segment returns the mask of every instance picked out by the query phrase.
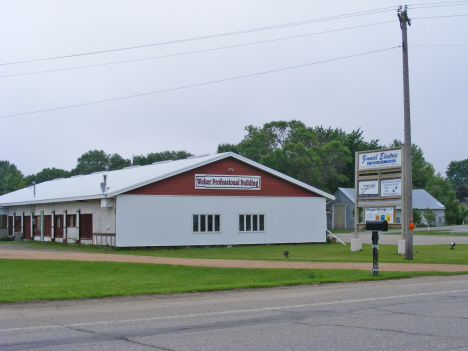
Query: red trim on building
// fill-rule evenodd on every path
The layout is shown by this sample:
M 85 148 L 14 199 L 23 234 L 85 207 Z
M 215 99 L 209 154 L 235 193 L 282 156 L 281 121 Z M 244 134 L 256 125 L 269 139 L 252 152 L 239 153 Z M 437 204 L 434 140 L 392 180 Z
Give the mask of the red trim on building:
M 295 197 L 321 197 L 321 196 L 282 179 L 260 170 L 231 157 L 229 157 L 212 163 L 157 182 L 130 191 L 125 194 L 150 195 L 180 195 L 203 196 L 256 196 Z M 261 176 L 261 190 L 221 189 L 195 189 L 195 174 L 222 175 L 236 176 L 234 175 Z

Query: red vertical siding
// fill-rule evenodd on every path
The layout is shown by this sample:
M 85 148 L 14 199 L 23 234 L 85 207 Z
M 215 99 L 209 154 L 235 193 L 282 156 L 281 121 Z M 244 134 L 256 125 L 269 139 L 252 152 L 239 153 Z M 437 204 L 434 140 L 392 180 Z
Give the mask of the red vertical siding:
M 200 167 L 194 170 L 188 171 L 173 177 L 138 188 L 128 192 L 127 194 L 150 195 L 186 195 L 209 196 L 259 196 L 292 197 L 316 197 L 320 196 L 305 189 L 237 160 L 230 157 L 205 166 Z M 261 190 L 219 189 L 195 189 L 195 174 L 226 175 L 236 175 L 257 176 L 261 176 Z M 232 168 L 232 172 L 227 170 Z
M 23 219 L 24 220 L 23 227 L 24 234 L 23 234 L 25 239 L 31 239 L 31 220 L 30 216 L 24 216 Z

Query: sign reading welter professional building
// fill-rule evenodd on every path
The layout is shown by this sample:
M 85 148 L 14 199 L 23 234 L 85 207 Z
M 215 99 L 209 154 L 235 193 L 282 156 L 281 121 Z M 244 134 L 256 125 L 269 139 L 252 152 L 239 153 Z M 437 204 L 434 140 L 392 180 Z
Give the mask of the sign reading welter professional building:
M 359 181 L 358 184 L 358 196 L 359 198 L 372 197 L 377 197 L 378 195 L 378 180 L 372 180 L 370 181 Z
M 395 167 L 402 167 L 402 156 L 401 149 L 387 150 L 359 154 L 359 160 L 358 169 L 361 170 L 380 168 Z
M 195 174 L 195 189 L 228 189 L 251 190 L 261 190 L 261 176 L 243 176 L 211 175 L 205 175 Z

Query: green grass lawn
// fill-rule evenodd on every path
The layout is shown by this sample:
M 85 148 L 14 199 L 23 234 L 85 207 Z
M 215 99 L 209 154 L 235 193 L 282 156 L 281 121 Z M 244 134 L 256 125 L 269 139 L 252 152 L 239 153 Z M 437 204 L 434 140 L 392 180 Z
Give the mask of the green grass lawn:
M 267 269 L 216 268 L 128 263 L 37 260 L 0 259 L 0 303 L 35 300 L 45 300 L 115 296 L 188 292 L 281 286 L 288 285 L 328 283 L 403 278 L 427 275 L 448 275 L 451 273 L 421 272 L 381 272 L 375 278 L 370 271 L 354 270 Z
M 115 249 L 75 244 L 70 244 L 31 242 L 20 242 L 13 245 L 24 245 L 32 249 L 51 250 L 67 250 L 96 253 L 101 253 L 163 257 L 221 259 L 303 261 L 326 262 L 372 262 L 372 249 L 370 244 L 363 244 L 363 250 L 359 252 L 351 252 L 349 244 L 345 246 L 339 243 L 327 244 L 276 245 L 255 245 L 227 247 L 217 247 L 207 248 L 203 247 L 157 248 L 149 248 Z M 379 261 L 383 263 L 409 263 L 456 264 L 468 264 L 468 245 L 457 244 L 453 250 L 448 245 L 414 245 L 413 261 L 406 261 L 403 255 L 397 255 L 397 245 L 379 245 Z M 288 260 L 283 255 L 283 251 L 290 252 Z M 0 248 L 5 244 L 0 244 Z

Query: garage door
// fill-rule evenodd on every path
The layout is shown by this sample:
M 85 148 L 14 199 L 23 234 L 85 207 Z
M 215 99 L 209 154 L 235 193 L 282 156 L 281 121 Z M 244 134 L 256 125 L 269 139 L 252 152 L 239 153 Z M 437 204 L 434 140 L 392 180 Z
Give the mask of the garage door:
M 333 205 L 334 217 L 333 229 L 345 229 L 345 205 Z

